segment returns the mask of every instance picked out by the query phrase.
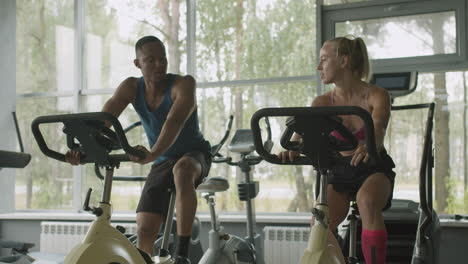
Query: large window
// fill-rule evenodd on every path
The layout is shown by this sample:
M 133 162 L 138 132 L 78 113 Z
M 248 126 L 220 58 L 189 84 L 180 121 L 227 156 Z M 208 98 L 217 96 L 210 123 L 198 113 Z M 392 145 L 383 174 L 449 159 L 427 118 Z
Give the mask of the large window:
M 99 111 L 121 81 L 130 76 L 140 76 L 138 69 L 133 65 L 135 40 L 145 35 L 155 35 L 165 42 L 169 63 L 169 73 L 194 74 L 198 84 L 197 92 L 200 123 L 203 132 L 208 140 L 215 144 L 222 137 L 224 124 L 231 113 L 235 116 L 235 128 L 248 128 L 251 115 L 260 107 L 309 105 L 316 92 L 315 71 L 315 1 L 272 0 L 262 1 L 188 1 L 178 0 L 144 1 L 112 0 L 90 1 L 55 0 L 30 1 L 18 0 L 17 5 L 18 28 L 17 71 L 18 114 L 28 150 L 35 157 L 27 169 L 18 171 L 16 209 L 51 209 L 78 210 L 88 187 L 93 186 L 92 202 L 98 202 L 103 183 L 95 176 L 93 165 L 87 165 L 80 169 L 46 158 L 38 149 L 29 129 L 31 122 L 36 116 L 60 113 Z M 273 168 L 270 164 L 262 163 L 253 170 L 253 178 L 260 181 L 260 192 L 256 206 L 259 212 L 308 211 L 314 175 L 310 168 L 280 166 Z M 112 197 L 115 210 L 135 211 L 143 183 L 115 182 Z M 221 195 L 219 205 L 224 211 L 238 211 L 243 206 L 238 202 L 235 182 L 241 179 L 237 169 L 224 164 L 213 165 L 211 175 L 228 177 L 233 189 Z M 127 163 L 116 171 L 116 175 L 147 175 L 149 167 Z M 47 138 L 52 146 L 63 151 L 65 144 L 61 137 L 60 126 L 47 129 Z M 126 127 L 139 119 L 130 105 L 118 119 Z M 147 140 L 142 129 L 138 127 L 128 135 L 131 144 L 145 144 Z M 285 120 L 272 120 L 274 140 L 278 140 Z M 205 203 L 200 201 L 201 210 L 206 209 Z M 277 145 L 274 151 L 280 151 Z
M 101 1 L 87 0 L 85 5 L 86 9 L 85 23 L 87 35 L 86 44 L 87 76 L 87 89 L 115 89 L 126 76 L 141 76 L 139 70 L 133 65 L 134 55 L 134 45 L 137 39 L 146 35 L 154 35 L 163 40 L 166 45 L 169 64 L 168 71 L 174 73 L 185 72 L 186 64 L 186 1 L 157 1 L 151 2 L 143 0 L 132 1 L 124 0 L 111 0 Z
M 396 3 L 412 1 L 420 1 L 418 0 L 323 0 L 323 4 L 325 5 L 329 5 L 334 6 L 332 5 L 348 4 L 352 4 L 366 2 L 372 2 L 372 4 L 378 4 L 383 2 L 392 3 Z
M 47 158 L 39 151 L 28 127 L 35 116 L 82 111 L 99 111 L 119 83 L 128 76 L 141 76 L 133 65 L 135 40 L 143 35 L 156 35 L 166 43 L 171 73 L 194 74 L 198 84 L 197 94 L 200 124 L 206 138 L 214 144 L 221 139 L 225 122 L 231 113 L 235 116 L 235 128 L 248 128 L 251 115 L 260 107 L 297 106 L 309 105 L 316 92 L 315 72 L 316 48 L 315 1 L 272 0 L 264 1 L 221 0 L 217 1 L 143 1 L 108 0 L 96 1 L 49 0 L 35 1 L 17 0 L 17 111 L 27 151 L 34 157 L 27 169 L 16 171 L 16 209 L 48 209 L 79 210 L 86 189 L 91 185 L 95 190 L 92 198 L 97 202 L 101 185 L 90 164 L 79 170 Z M 384 18 L 366 16 L 345 16 L 345 9 L 331 8 L 335 15 L 323 16 L 333 22 L 333 35 L 353 34 L 365 38 L 378 72 L 397 60 L 399 70 L 423 67 L 416 92 L 394 102 L 400 104 L 437 101 L 437 110 L 435 132 L 436 143 L 435 196 L 438 208 L 445 212 L 468 213 L 467 191 L 466 114 L 467 109 L 466 66 L 449 73 L 441 67 L 453 67 L 453 61 L 461 58 L 466 50 L 463 33 L 459 29 L 464 20 L 460 18 L 458 9 L 465 1 L 449 1 L 454 8 L 440 8 L 440 1 L 427 1 L 414 15 L 407 10 L 389 10 Z M 263 162 L 253 169 L 253 178 L 260 181 L 260 192 L 256 204 L 257 212 L 308 211 L 315 178 L 310 167 L 276 166 Z M 426 110 L 394 112 L 387 133 L 386 146 L 397 164 L 397 184 L 395 188 L 395 198 L 418 200 L 417 179 Z M 235 187 L 241 176 L 237 169 L 223 164 L 215 164 L 210 175 L 228 177 L 233 189 L 220 195 L 218 206 L 224 211 L 238 211 L 243 207 L 238 201 Z M 113 201 L 115 210 L 134 211 L 142 186 L 141 182 L 131 183 L 114 183 Z M 62 150 L 65 145 L 59 126 L 47 129 L 47 138 L 52 146 Z M 119 175 L 146 175 L 150 167 L 126 164 L 115 173 Z M 119 119 L 125 128 L 139 119 L 130 105 Z M 146 143 L 144 132 L 139 128 L 128 134 L 132 145 Z M 277 143 L 285 119 L 272 119 L 273 139 Z M 400 48 L 398 38 L 405 36 L 405 49 Z M 200 209 L 206 209 L 205 202 L 199 201 Z M 439 69 L 435 74 L 429 67 Z M 277 144 L 273 151 L 280 151 Z M 222 152 L 230 155 L 225 147 Z
M 73 176 L 72 167 L 60 162 L 45 157 L 40 151 L 35 141 L 30 128 L 32 122 L 34 118 L 41 115 L 59 114 L 72 113 L 72 97 L 32 97 L 22 99 L 17 102 L 17 110 L 18 118 L 21 128 L 25 151 L 31 153 L 32 157 L 31 162 L 26 168 L 17 171 L 15 191 L 16 197 L 16 209 L 47 209 L 51 208 L 58 209 L 72 209 L 72 202 Z M 59 125 L 51 125 L 46 128 L 45 133 L 45 139 L 52 148 L 65 152 L 66 143 Z
M 314 84 L 300 83 L 291 83 L 290 84 L 256 85 L 241 87 L 222 87 L 199 89 L 198 97 L 204 103 L 199 105 L 202 126 L 204 127 L 205 135 L 214 144 L 221 139 L 224 125 L 230 113 L 236 113 L 238 121 L 242 122 L 240 127 L 248 128 L 252 114 L 261 107 L 284 107 L 302 105 L 309 105 L 315 93 Z M 263 162 L 252 169 L 252 179 L 260 181 L 260 193 L 256 200 L 256 211 L 261 212 L 281 212 L 300 211 L 304 212 L 309 210 L 309 204 L 300 201 L 307 201 L 312 192 L 315 175 L 310 167 L 290 166 L 278 166 Z M 210 174 L 216 176 L 226 176 L 230 182 L 231 190 L 220 195 L 218 204 L 221 210 L 234 211 L 243 205 L 236 197 L 237 192 L 236 185 L 244 178 L 236 167 L 229 167 L 224 164 L 213 164 Z M 285 127 L 285 118 L 270 119 L 272 134 L 272 139 L 275 143 L 272 153 L 278 153 L 281 149 L 279 142 L 281 134 Z M 239 160 L 239 154 L 230 152 L 225 148 L 220 152 L 224 155 L 232 156 L 234 161 Z M 240 96 L 242 107 L 236 110 L 236 100 Z M 206 202 L 200 202 L 201 207 L 206 209 Z
M 468 183 L 466 114 L 467 110 L 467 83 L 466 76 L 467 62 L 464 54 L 468 46 L 465 40 L 465 33 L 461 28 L 466 27 L 464 10 L 467 1 L 451 1 L 447 3 L 440 1 L 427 1 L 426 5 L 401 5 L 399 9 L 392 5 L 370 6 L 363 8 L 367 12 L 355 13 L 350 6 L 326 11 L 323 16 L 330 19 L 324 28 L 331 28 L 325 34 L 332 32 L 336 37 L 351 34 L 363 38 L 368 46 L 370 58 L 374 60 L 375 71 L 404 71 L 411 70 L 420 71 L 416 92 L 395 100 L 395 105 L 436 102 L 434 133 L 435 163 L 433 183 L 434 183 L 434 204 L 439 213 L 468 213 Z M 396 164 L 396 181 L 394 197 L 419 201 L 419 172 L 421 160 L 423 139 L 428 110 L 406 110 L 393 112 L 386 136 L 386 146 Z M 456 71 L 449 71 L 456 61 L 461 61 Z M 436 68 L 438 72 L 431 70 Z
M 26 169 L 17 171 L 15 191 L 16 195 L 16 209 L 29 209 L 33 208 L 42 209 L 52 208 L 57 209 L 72 209 L 72 196 L 73 176 L 71 167 L 51 160 L 40 154 L 31 132 L 30 127 L 32 120 L 39 115 L 69 113 L 74 111 L 72 93 L 75 88 L 73 78 L 74 59 L 73 41 L 69 42 L 67 33 L 64 28 L 74 28 L 74 14 L 73 1 L 17 1 L 17 43 L 16 48 L 17 68 L 17 92 L 31 95 L 17 101 L 18 119 L 22 128 L 25 150 L 33 154 L 31 163 Z M 61 133 L 60 128 L 56 127 L 50 127 L 47 132 L 47 138 L 52 146 L 58 148 L 64 146 L 57 136 Z M 34 96 L 41 94 L 45 96 Z
M 438 101 L 439 105 L 436 110 L 434 131 L 435 141 L 435 173 L 433 177 L 435 205 L 439 211 L 447 213 L 467 213 L 468 209 L 467 174 L 468 176 L 467 155 L 467 121 L 466 114 L 468 109 L 467 104 L 467 80 L 468 76 L 467 72 L 449 72 L 445 73 L 420 73 L 417 90 L 413 94 L 397 99 L 395 105 L 424 103 L 436 101 L 438 97 L 442 97 L 445 102 Z M 396 169 L 397 175 L 394 197 L 419 201 L 418 178 L 422 152 L 423 138 L 427 117 L 427 110 L 406 110 L 393 113 L 390 125 L 387 134 L 386 145 L 394 160 L 397 165 Z
M 377 0 L 325 0 L 323 1 L 324 5 L 334 5 L 341 4 L 356 3 L 368 1 L 379 1 Z
M 442 12 L 427 14 L 386 18 L 363 20 L 341 22 L 336 24 L 336 34 L 339 36 L 350 34 L 363 37 L 369 49 L 369 56 L 375 60 L 380 59 L 435 55 L 438 54 L 448 54 L 455 53 L 457 48 L 455 12 Z
M 316 33 L 315 27 L 314 0 L 302 1 L 274 0 L 258 1 L 247 1 L 209 0 L 197 2 L 197 34 L 196 38 L 197 76 L 200 81 L 238 80 L 305 75 L 311 75 L 313 71 Z

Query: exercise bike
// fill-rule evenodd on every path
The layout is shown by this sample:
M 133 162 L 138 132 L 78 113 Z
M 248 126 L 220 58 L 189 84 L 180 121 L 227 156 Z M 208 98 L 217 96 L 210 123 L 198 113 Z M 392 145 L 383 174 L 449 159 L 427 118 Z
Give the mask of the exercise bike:
M 110 193 L 113 180 L 124 181 L 143 181 L 147 178 L 143 176 L 113 176 L 113 169 L 119 166 L 120 162 L 129 161 L 128 156 L 124 154 L 109 154 L 111 150 L 123 149 L 126 153 L 134 155 L 140 153 L 129 146 L 124 134 L 142 123 L 137 122 L 123 130 L 118 120 L 106 113 L 86 113 L 79 114 L 39 117 L 33 123 L 33 132 L 43 153 L 50 157 L 64 161 L 64 155 L 49 149 L 48 148 L 38 128 L 39 124 L 61 122 L 65 124 L 64 131 L 67 135 L 67 143 L 70 148 L 82 151 L 85 155 L 81 161 L 85 163 L 95 163 L 95 174 L 104 181 L 103 201 L 98 208 L 89 208 L 90 189 L 87 194 L 83 210 L 90 211 L 99 218 L 93 224 L 82 245 L 76 248 L 69 255 L 80 257 L 80 262 L 76 262 L 74 258 L 68 256 L 65 263 L 86 263 L 86 259 L 81 262 L 81 255 L 94 255 L 95 251 L 84 252 L 83 248 L 102 243 L 108 239 L 118 238 L 118 245 L 109 247 L 119 247 L 132 252 L 125 254 L 132 256 L 130 262 L 114 262 L 118 263 L 151 263 L 145 253 L 133 247 L 138 237 L 126 235 L 123 227 L 117 226 L 118 234 L 110 224 L 110 215 Z M 172 229 L 175 206 L 175 193 L 172 189 L 167 191 L 171 193 L 168 213 L 165 221 L 163 234 L 155 243 L 155 252 L 159 252 L 154 258 L 154 263 L 162 264 L 172 263 L 171 255 L 172 245 L 175 240 Z M 200 223 L 195 219 L 194 226 L 195 231 L 190 242 L 190 250 L 189 258 L 197 264 L 203 253 L 198 236 Z M 226 133 L 219 143 L 211 147 L 211 155 L 216 156 L 228 137 L 232 124 L 233 117 L 231 116 L 228 122 Z M 101 232 L 99 228 L 105 228 L 110 236 L 97 238 L 90 232 Z M 102 121 L 109 121 L 114 126 L 115 132 L 108 128 L 104 127 Z M 101 255 L 118 253 L 108 248 L 108 251 L 100 251 Z M 139 255 L 134 253 L 136 249 L 144 258 L 144 262 L 140 259 Z M 106 167 L 106 175 L 102 175 L 100 168 Z M 78 140 L 82 145 L 75 144 L 74 139 Z M 88 155 L 92 151 L 92 156 Z M 106 219 L 102 219 L 105 214 Z
M 249 263 L 264 264 L 264 260 L 262 243 L 260 235 L 256 233 L 255 211 L 253 200 L 257 195 L 259 191 L 259 186 L 258 181 L 252 181 L 250 173 L 253 166 L 261 162 L 262 158 L 252 154 L 255 148 L 253 141 L 253 135 L 251 129 L 238 129 L 235 133 L 228 147 L 231 152 L 240 153 L 240 160 L 234 162 L 231 157 L 224 157 L 220 155 L 214 158 L 212 162 L 219 163 L 226 163 L 232 166 L 236 166 L 240 168 L 244 176 L 244 181 L 238 184 L 238 188 L 239 200 L 246 202 L 247 225 L 247 237 L 243 238 L 226 233 L 220 224 L 215 209 L 215 193 L 228 190 L 229 184 L 226 178 L 220 177 L 211 177 L 206 179 L 196 190 L 202 194 L 209 206 L 211 222 L 211 229 L 209 232 L 209 247 L 198 264 L 245 264 Z M 271 150 L 272 144 L 270 127 L 267 119 L 268 140 L 265 141 L 265 148 Z
M 15 112 L 12 112 L 14 122 L 18 139 L 18 143 L 20 147 L 21 152 L 12 151 L 0 150 L 0 171 L 4 168 L 22 168 L 26 167 L 29 163 L 31 159 L 31 155 L 27 153 L 24 153 L 24 150 Z M 28 255 L 29 254 L 29 250 L 36 245 L 33 243 L 0 240 L 0 248 L 10 249 L 12 253 L 8 256 L 0 256 L 0 263 L 17 264 L 25 264 L 33 262 L 35 259 Z
M 0 248 L 10 249 L 10 255 L 6 256 L 0 256 L 0 264 L 19 264 L 42 263 L 62 263 L 64 256 L 61 254 L 57 254 L 37 252 L 33 252 L 29 251 L 36 245 L 34 243 L 5 240 L 0 240 Z M 4 168 L 25 168 L 31 160 L 31 155 L 24 152 L 23 144 L 15 112 L 12 112 L 19 147 L 21 152 L 0 150 L 0 171 Z
M 35 119 L 32 124 L 32 131 L 41 151 L 48 157 L 65 162 L 65 155 L 54 150 L 49 149 L 40 130 L 39 125 L 53 123 L 64 123 L 63 131 L 66 135 L 68 148 L 83 152 L 81 163 L 96 163 L 106 168 L 102 198 L 98 207 L 89 207 L 89 201 L 92 189 L 88 190 L 84 204 L 83 209 L 94 214 L 96 218 L 91 225 L 83 241 L 74 248 L 66 257 L 64 263 L 82 264 L 99 263 L 131 264 L 154 263 L 149 255 L 136 248 L 126 237 L 122 229 L 113 227 L 110 222 L 112 210 L 110 200 L 114 169 L 119 167 L 120 163 L 130 161 L 128 154 L 143 158 L 144 153 L 134 148 L 129 145 L 119 121 L 109 113 L 102 112 L 88 113 L 42 116 Z M 125 154 L 110 154 L 112 150 L 124 149 Z M 111 123 L 113 130 L 105 126 L 104 121 Z
M 6 248 L 11 249 L 11 254 L 8 256 L 0 256 L 0 263 L 17 264 L 27 264 L 33 262 L 35 259 L 29 256 L 29 250 L 34 247 L 34 243 L 29 243 L 13 241 L 8 241 L 0 240 L 0 248 Z M 24 168 L 30 162 L 31 158 L 30 154 L 19 152 L 0 150 L 0 171 L 4 168 Z
M 332 156 L 341 151 L 356 149 L 357 140 L 348 129 L 343 126 L 338 115 L 358 115 L 364 122 L 368 152 L 370 157 L 369 162 L 380 163 L 375 144 L 373 122 L 369 113 L 362 108 L 349 106 L 343 107 L 303 107 L 281 108 L 265 108 L 257 111 L 251 118 L 251 126 L 257 153 L 268 162 L 280 165 L 312 165 L 317 171 L 317 181 L 318 193 L 316 202 L 312 212 L 315 220 L 310 233 L 308 244 L 301 259 L 299 264 L 329 264 L 344 263 L 341 249 L 328 244 L 327 235 L 329 228 L 329 217 L 326 192 L 332 163 Z M 298 157 L 292 162 L 283 163 L 277 156 L 269 153 L 263 147 L 259 124 L 259 119 L 270 116 L 282 116 L 289 117 L 286 122 L 286 128 L 281 138 L 281 144 L 283 148 L 300 152 L 303 156 Z M 346 140 L 341 142 L 330 136 L 331 131 L 338 131 Z M 301 135 L 303 141 L 289 141 L 294 133 Z

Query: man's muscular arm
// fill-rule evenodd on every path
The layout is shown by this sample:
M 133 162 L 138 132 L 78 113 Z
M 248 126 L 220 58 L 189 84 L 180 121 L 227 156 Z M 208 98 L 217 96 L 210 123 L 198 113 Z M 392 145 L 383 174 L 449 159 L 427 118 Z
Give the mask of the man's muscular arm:
M 103 112 L 107 112 L 111 114 L 117 119 L 127 106 L 134 101 L 135 97 L 136 84 L 136 80 L 133 76 L 125 80 L 120 84 L 111 98 L 107 100 L 103 107 L 101 111 Z M 106 123 L 107 126 L 110 126 L 110 123 Z
M 154 161 L 165 152 L 169 149 L 169 148 L 176 140 L 184 126 L 186 121 L 196 108 L 196 89 L 195 80 L 192 76 L 188 75 L 177 80 L 172 90 L 174 101 L 162 128 L 159 136 L 156 142 L 152 147 L 150 151 L 146 153 L 147 155 L 145 159 L 141 160 L 136 159 L 133 161 L 143 164 Z M 145 151 L 143 147 L 140 148 Z

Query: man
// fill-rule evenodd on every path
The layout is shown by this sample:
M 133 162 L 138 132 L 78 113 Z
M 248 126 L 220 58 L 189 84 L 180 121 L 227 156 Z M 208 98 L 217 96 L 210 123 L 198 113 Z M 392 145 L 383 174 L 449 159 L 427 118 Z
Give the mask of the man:
M 190 75 L 182 76 L 167 73 L 167 60 L 164 44 L 157 38 L 153 36 L 145 36 L 137 41 L 135 46 L 136 58 L 134 62 L 135 66 L 141 70 L 143 77 L 139 78 L 129 77 L 120 84 L 113 95 L 105 104 L 102 110 L 118 117 L 131 102 L 139 116 L 147 136 L 151 149 L 141 146 L 136 146 L 147 154 L 145 158 L 130 157 L 132 161 L 142 164 L 154 162 L 144 187 L 137 210 L 137 232 L 138 238 L 137 247 L 153 256 L 153 245 L 168 209 L 169 195 L 168 188 L 175 185 L 176 195 L 177 225 L 177 247 L 175 255 L 175 263 L 191 263 L 188 259 L 188 249 L 197 203 L 195 188 L 208 173 L 211 164 L 210 145 L 203 137 L 199 129 L 196 105 L 195 79 Z M 66 154 L 68 162 L 75 165 L 79 164 L 79 153 L 71 151 Z

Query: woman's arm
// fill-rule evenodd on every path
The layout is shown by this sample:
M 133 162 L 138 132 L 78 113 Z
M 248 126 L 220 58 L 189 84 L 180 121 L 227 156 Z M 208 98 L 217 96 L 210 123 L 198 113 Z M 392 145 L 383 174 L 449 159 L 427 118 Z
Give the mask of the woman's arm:
M 391 102 L 389 94 L 385 89 L 376 86 L 374 93 L 371 94 L 369 98 L 369 103 L 372 108 L 372 113 L 371 115 L 373 120 L 376 145 L 377 152 L 380 153 L 383 149 L 384 145 L 384 138 L 391 114 Z

